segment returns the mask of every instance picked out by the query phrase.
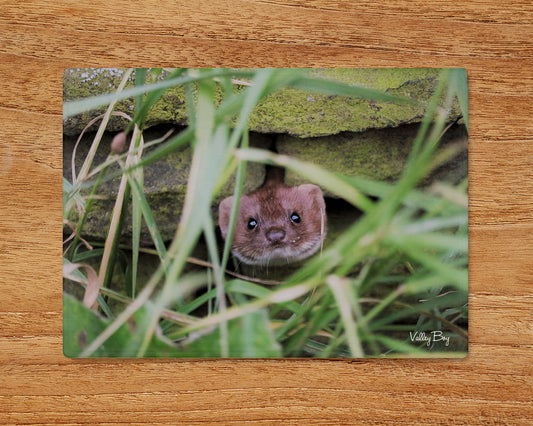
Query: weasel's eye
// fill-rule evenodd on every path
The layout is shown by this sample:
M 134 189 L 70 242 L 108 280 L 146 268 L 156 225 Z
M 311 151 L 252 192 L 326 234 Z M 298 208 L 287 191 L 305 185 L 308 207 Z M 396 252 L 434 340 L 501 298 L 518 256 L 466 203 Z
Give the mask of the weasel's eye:
M 301 221 L 301 219 L 299 215 L 295 212 L 293 212 L 290 217 L 291 222 L 296 223 L 300 223 Z
M 250 218 L 248 221 L 247 226 L 248 230 L 252 230 L 256 228 L 258 224 L 257 225 L 257 221 L 253 218 Z

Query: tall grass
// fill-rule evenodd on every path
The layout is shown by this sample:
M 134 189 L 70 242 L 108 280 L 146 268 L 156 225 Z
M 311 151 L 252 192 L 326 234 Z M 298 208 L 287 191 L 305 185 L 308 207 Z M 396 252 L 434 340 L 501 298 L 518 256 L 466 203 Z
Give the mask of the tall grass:
M 429 103 L 402 175 L 396 183 L 381 182 L 357 176 L 346 176 L 291 157 L 248 147 L 248 119 L 259 102 L 279 90 L 290 87 L 316 92 L 401 103 L 416 102 L 381 92 L 313 77 L 305 70 L 281 69 L 241 70 L 176 70 L 159 83 L 145 84 L 146 72 L 137 69 L 134 88 L 121 88 L 112 94 L 64 103 L 65 118 L 128 97 L 135 96 L 135 112 L 126 131 L 129 148 L 126 154 L 112 153 L 104 165 L 91 166 L 92 158 L 85 159 L 87 165 L 73 181 L 64 180 L 64 219 L 67 224 L 74 208 L 79 208 L 79 223 L 70 225 L 75 231 L 73 239 L 65 244 L 64 280 L 79 282 L 91 296 L 82 305 L 66 293 L 64 297 L 64 351 L 70 356 L 303 357 L 425 356 L 463 356 L 466 348 L 468 257 L 467 180 L 454 187 L 443 185 L 423 188 L 419 182 L 465 147 L 450 146 L 439 150 L 439 143 L 448 122 L 448 112 L 457 98 L 467 123 L 466 75 L 463 70 L 442 70 L 434 95 Z M 282 166 L 317 184 L 361 210 L 363 216 L 325 249 L 277 286 L 263 286 L 251 280 L 226 274 L 230 257 L 230 243 L 247 163 L 254 162 Z M 186 145 L 191 145 L 193 154 L 182 215 L 171 244 L 166 248 L 143 190 L 143 167 Z M 144 154 L 143 130 L 147 113 L 168 88 L 176 85 L 185 85 L 189 125 L 183 132 L 161 143 L 148 154 Z M 98 185 L 118 175 L 106 167 L 114 162 L 120 164 L 120 185 L 104 249 L 82 250 L 83 223 Z M 210 206 L 224 183 L 236 171 L 234 204 L 226 246 L 219 250 Z M 110 288 L 115 263 L 120 256 L 119 237 L 125 214 L 131 208 L 133 216 L 129 288 L 126 294 L 119 294 Z M 161 265 L 146 282 L 138 283 L 141 220 L 148 228 Z M 200 273 L 184 272 L 191 255 L 201 236 L 207 243 L 209 267 Z M 451 338 L 452 346 L 434 343 L 431 347 L 412 337 L 421 331 Z M 242 90 L 234 91 L 232 81 L 238 77 L 251 83 Z M 84 262 L 92 256 L 100 266 L 98 274 Z M 113 309 L 105 300 L 119 300 L 125 308 Z M 211 306 L 207 314 L 198 314 L 201 305 Z M 97 148 L 102 132 L 98 132 L 93 143 Z M 222 87 L 222 99 L 217 99 L 217 87 Z M 98 317 L 88 307 L 99 310 Z

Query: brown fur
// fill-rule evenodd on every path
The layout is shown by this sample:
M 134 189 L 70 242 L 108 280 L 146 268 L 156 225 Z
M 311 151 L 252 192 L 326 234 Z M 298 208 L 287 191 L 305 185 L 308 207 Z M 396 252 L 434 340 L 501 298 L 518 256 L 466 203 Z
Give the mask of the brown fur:
M 241 197 L 240 206 L 232 244 L 232 253 L 242 262 L 253 265 L 280 265 L 305 259 L 316 252 L 321 246 L 325 236 L 326 226 L 325 204 L 320 187 L 312 184 L 305 184 L 289 188 L 279 181 L 279 173 L 270 173 L 274 178 L 268 178 L 262 186 L 250 193 Z M 228 197 L 221 202 L 219 208 L 219 223 L 223 238 L 227 236 L 230 214 L 234 197 Z M 248 221 L 253 218 L 258 225 L 253 229 L 248 229 Z M 291 216 L 295 212 L 300 219 L 298 223 L 291 221 Z

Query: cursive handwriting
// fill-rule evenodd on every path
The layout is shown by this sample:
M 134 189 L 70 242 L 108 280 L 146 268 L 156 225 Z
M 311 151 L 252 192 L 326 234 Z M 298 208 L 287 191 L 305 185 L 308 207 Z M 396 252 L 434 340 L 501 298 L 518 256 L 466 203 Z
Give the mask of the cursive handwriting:
M 425 332 L 416 331 L 414 332 L 410 332 L 410 338 L 412 342 L 425 342 L 428 347 L 434 342 L 444 341 L 445 346 L 449 346 L 449 341 L 450 337 L 444 335 L 442 331 L 432 331 L 427 333 Z

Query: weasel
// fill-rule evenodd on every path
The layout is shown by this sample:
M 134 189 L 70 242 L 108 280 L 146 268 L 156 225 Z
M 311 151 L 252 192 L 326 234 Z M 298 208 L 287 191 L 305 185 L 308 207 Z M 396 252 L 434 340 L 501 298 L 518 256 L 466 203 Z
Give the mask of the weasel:
M 312 255 L 322 246 L 326 232 L 326 222 L 325 203 L 321 189 L 317 185 L 307 184 L 291 187 L 284 185 L 284 169 L 267 165 L 265 181 L 260 187 L 241 197 L 240 204 L 232 245 L 232 253 L 240 261 L 250 265 L 277 266 L 302 260 Z M 234 196 L 223 199 L 219 206 L 219 224 L 223 238 L 226 239 Z

